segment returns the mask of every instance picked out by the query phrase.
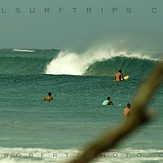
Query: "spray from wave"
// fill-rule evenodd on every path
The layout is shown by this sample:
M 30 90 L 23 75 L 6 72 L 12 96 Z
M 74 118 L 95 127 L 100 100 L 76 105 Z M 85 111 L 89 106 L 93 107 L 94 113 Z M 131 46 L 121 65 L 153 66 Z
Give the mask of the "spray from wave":
M 113 58 L 120 57 L 124 59 L 129 58 L 133 59 L 133 58 L 141 60 L 148 60 L 152 61 L 156 60 L 153 56 L 153 58 L 146 54 L 147 53 L 139 52 L 130 52 L 126 50 L 116 50 L 104 48 L 97 48 L 95 49 L 91 49 L 86 52 L 81 54 L 79 53 L 74 53 L 66 51 L 61 51 L 58 55 L 58 56 L 53 59 L 47 66 L 45 72 L 47 74 L 62 74 L 75 75 L 79 75 L 88 74 L 87 71 L 88 70 L 96 63 L 103 62 L 107 60 L 112 60 Z

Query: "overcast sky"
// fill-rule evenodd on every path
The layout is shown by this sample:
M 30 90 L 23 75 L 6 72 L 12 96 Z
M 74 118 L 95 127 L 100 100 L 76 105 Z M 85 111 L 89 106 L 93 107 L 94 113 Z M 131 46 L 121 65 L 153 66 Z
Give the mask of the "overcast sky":
M 0 48 L 50 48 L 63 49 L 67 48 L 82 49 L 87 47 L 99 40 L 106 40 L 112 38 L 116 39 L 125 38 L 133 38 L 145 40 L 151 44 L 155 44 L 157 48 L 163 49 L 162 43 L 163 43 L 163 0 L 0 0 Z M 30 13 L 30 7 L 32 13 Z

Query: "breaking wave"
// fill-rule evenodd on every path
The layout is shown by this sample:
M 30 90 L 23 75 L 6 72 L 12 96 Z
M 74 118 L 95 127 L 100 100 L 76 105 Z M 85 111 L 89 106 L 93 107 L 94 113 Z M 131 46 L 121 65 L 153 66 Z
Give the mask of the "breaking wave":
M 0 74 L 16 74 L 20 75 L 29 74 L 27 75 L 34 74 L 47 74 L 60 75 L 64 74 L 69 75 L 83 75 L 106 76 L 112 76 L 118 69 L 122 69 L 125 74 L 130 75 L 137 75 L 139 76 L 144 74 L 144 72 L 149 71 L 159 59 L 154 56 L 145 53 L 139 52 L 120 51 L 104 49 L 93 49 L 89 50 L 84 53 L 76 53 L 67 51 L 51 50 L 33 50 L 33 52 L 26 52 L 26 50 L 15 51 L 15 49 L 11 50 L 0 50 Z
M 155 62 L 157 62 L 157 59 L 151 57 L 146 54 L 142 53 L 132 53 L 125 51 L 104 50 L 98 49 L 100 50 L 88 51 L 83 54 L 79 54 L 66 51 L 64 52 L 62 51 L 47 65 L 45 73 L 48 74 L 59 74 L 80 75 L 84 75 L 111 76 L 119 69 L 124 69 L 127 74 L 131 74 L 134 70 L 139 76 L 143 71 L 147 71 L 152 68 Z

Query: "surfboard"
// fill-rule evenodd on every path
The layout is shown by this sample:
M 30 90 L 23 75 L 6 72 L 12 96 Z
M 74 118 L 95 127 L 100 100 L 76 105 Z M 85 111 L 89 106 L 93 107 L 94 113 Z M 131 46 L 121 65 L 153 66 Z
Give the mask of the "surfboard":
M 129 75 L 125 76 L 124 75 L 124 80 L 128 80 L 129 79 Z
M 130 79 L 129 78 L 129 75 L 124 76 L 123 78 L 121 78 L 121 82 L 122 81 L 124 80 L 122 79 L 126 80 Z M 120 80 L 113 80 L 116 81 L 120 81 Z
M 102 104 L 104 107 L 104 105 L 108 105 L 108 100 L 104 100 Z

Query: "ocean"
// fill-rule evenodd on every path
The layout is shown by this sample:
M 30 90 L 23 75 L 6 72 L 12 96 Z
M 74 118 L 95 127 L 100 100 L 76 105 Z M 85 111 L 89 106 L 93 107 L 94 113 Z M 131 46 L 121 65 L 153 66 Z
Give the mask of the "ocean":
M 66 162 L 79 154 L 85 145 L 92 141 L 103 133 L 120 123 L 123 119 L 123 110 L 127 103 L 132 101 L 136 94 L 138 88 L 153 68 L 159 61 L 161 57 L 161 53 L 157 52 L 146 53 L 124 52 L 101 50 L 90 51 L 77 53 L 75 52 L 52 49 L 0 49 L 0 144 L 0 162 L 5 163 L 13 163 L 18 162 L 23 163 L 46 162 L 44 163 L 54 162 L 59 163 Z M 157 118 L 145 126 L 138 129 L 130 136 L 123 141 L 110 153 L 103 154 L 99 159 L 95 160 L 96 163 L 117 163 L 122 162 L 127 163 L 131 162 L 136 163 L 159 163 L 163 162 L 163 143 L 162 139 L 163 131 L 163 88 L 162 84 L 153 97 L 148 107 L 159 113 Z M 122 69 L 124 75 L 130 75 L 129 81 L 115 82 L 113 76 L 118 69 Z M 113 106 L 102 106 L 102 102 L 109 96 L 110 96 L 114 104 Z M 46 102 L 42 99 L 50 91 L 54 99 L 52 102 Z

